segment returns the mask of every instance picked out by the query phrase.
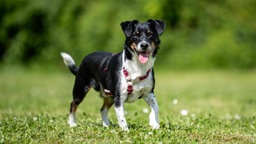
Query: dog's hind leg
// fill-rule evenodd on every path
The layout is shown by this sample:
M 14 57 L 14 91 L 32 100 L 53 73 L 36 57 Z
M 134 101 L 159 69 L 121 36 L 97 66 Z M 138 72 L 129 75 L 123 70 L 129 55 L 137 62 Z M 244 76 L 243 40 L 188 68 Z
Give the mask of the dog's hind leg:
M 114 103 L 113 99 L 104 97 L 104 102 L 100 111 L 101 111 L 102 120 L 103 124 L 104 127 L 108 127 L 110 124 L 108 118 L 108 112 L 110 108 L 113 104 Z
M 79 77 L 78 79 L 76 76 L 76 78 L 73 90 L 73 100 L 70 105 L 70 111 L 68 123 L 69 123 L 70 127 L 77 126 L 76 121 L 76 111 L 78 106 L 83 100 L 86 95 L 92 86 L 91 85 L 91 79 L 87 78 L 83 78 Z

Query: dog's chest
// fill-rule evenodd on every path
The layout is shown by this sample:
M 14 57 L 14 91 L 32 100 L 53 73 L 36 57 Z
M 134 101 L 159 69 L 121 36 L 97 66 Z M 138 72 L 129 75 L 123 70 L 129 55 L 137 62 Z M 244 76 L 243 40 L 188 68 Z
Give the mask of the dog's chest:
M 126 102 L 130 103 L 135 101 L 149 94 L 151 91 L 153 87 L 152 72 L 151 72 L 152 70 L 151 69 L 142 74 L 139 70 L 137 71 L 130 71 L 129 75 L 124 73 L 126 72 L 122 72 L 121 77 L 121 94 L 125 101 Z
M 148 80 L 144 80 L 143 82 L 136 83 L 138 84 L 133 84 L 133 92 L 129 95 L 128 96 L 126 100 L 126 102 L 130 103 L 135 101 L 147 95 L 151 92 L 152 86 L 153 85 L 151 80 L 147 79 Z

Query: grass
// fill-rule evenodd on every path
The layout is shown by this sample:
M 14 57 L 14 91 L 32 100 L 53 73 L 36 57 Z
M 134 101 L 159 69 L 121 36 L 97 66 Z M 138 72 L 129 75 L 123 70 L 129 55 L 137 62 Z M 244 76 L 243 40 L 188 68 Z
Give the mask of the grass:
M 130 132 L 122 132 L 118 126 L 113 107 L 109 114 L 110 120 L 112 124 L 108 129 L 101 126 L 101 120 L 99 110 L 102 103 L 96 92 L 91 91 L 78 109 L 77 113 L 78 121 L 78 127 L 70 128 L 67 123 L 69 104 L 71 101 L 71 93 L 74 77 L 66 70 L 50 72 L 33 70 L 27 70 L 20 68 L 12 68 L 8 67 L 0 69 L 0 143 L 255 143 L 256 141 L 256 71 L 241 72 L 227 71 L 188 71 L 178 72 L 156 71 L 156 78 L 157 82 L 155 91 L 160 108 L 160 116 L 161 128 L 158 130 L 152 130 L 148 125 L 148 106 L 141 100 L 131 104 L 125 104 L 126 116 L 130 128 Z M 186 115 L 181 115 L 181 110 L 185 110 L 189 113 Z

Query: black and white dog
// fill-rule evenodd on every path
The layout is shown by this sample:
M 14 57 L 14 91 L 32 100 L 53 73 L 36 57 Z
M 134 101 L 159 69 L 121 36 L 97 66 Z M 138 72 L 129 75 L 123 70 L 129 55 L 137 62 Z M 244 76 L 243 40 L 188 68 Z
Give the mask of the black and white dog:
M 69 120 L 68 122 L 70 126 L 76 126 L 76 120 L 75 113 L 78 106 L 82 101 L 89 90 L 92 88 L 99 92 L 104 101 L 101 111 L 103 126 L 108 127 L 110 124 L 108 118 L 108 111 L 113 104 L 118 119 L 119 125 L 123 130 L 128 130 L 128 126 L 125 118 L 124 107 L 124 102 L 130 103 L 142 98 L 144 99 L 147 104 L 151 107 L 151 112 L 149 116 L 149 124 L 153 129 L 157 129 L 160 127 L 158 119 L 158 105 L 154 93 L 155 82 L 153 66 L 160 42 L 159 37 L 163 32 L 165 27 L 165 22 L 158 20 L 149 20 L 144 23 L 140 23 L 136 20 L 123 22 L 121 23 L 121 27 L 126 37 L 124 48 L 122 52 L 115 54 L 104 52 L 95 52 L 86 56 L 83 60 L 79 68 L 76 66 L 74 61 L 71 56 L 65 53 L 61 53 L 65 64 L 76 77 L 73 90 L 73 101 L 71 102 Z

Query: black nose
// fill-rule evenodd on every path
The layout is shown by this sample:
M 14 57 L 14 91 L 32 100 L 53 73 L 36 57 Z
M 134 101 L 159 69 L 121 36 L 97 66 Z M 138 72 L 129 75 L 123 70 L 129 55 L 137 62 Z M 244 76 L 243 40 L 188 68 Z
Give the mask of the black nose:
M 149 45 L 147 44 L 149 43 L 141 43 L 141 45 L 140 45 L 143 50 L 147 49 Z

